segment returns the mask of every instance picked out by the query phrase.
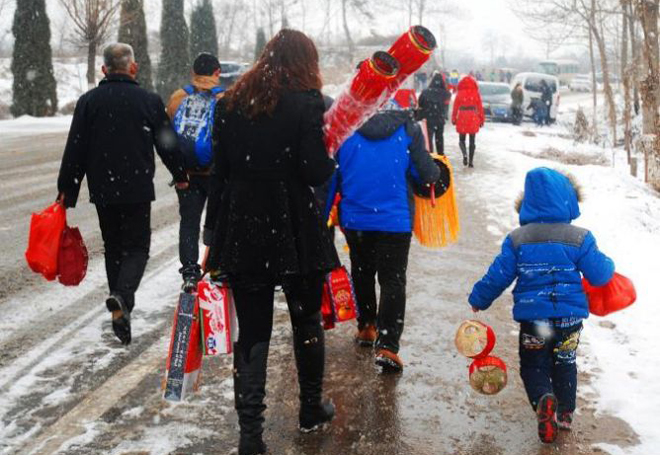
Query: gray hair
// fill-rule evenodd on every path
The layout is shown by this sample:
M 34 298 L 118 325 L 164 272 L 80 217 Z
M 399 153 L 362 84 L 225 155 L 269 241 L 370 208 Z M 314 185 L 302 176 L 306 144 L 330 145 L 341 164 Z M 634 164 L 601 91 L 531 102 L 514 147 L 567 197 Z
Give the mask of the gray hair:
M 134 62 L 134 53 L 133 49 L 130 45 L 123 43 L 116 43 L 108 45 L 103 51 L 104 64 L 109 73 L 127 71 L 131 63 Z

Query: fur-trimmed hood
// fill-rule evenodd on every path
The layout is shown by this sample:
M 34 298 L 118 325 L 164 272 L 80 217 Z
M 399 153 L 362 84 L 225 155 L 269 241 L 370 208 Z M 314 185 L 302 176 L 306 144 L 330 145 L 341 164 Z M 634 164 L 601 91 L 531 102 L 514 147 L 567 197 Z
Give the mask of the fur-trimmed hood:
M 521 225 L 532 223 L 569 223 L 580 216 L 579 203 L 582 199 L 581 188 L 574 176 L 552 169 L 541 167 L 528 171 L 525 182 L 525 191 L 521 194 L 516 202 L 516 209 L 519 214 L 519 220 Z

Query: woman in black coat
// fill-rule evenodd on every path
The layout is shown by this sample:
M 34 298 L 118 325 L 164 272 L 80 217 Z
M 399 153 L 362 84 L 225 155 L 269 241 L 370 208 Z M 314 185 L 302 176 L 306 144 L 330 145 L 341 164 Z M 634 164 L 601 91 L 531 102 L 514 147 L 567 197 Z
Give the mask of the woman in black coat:
M 449 102 L 451 98 L 451 93 L 447 89 L 442 74 L 436 73 L 433 77 L 428 88 L 421 93 L 419 100 L 418 118 L 422 119 L 426 119 L 429 138 L 429 145 L 432 149 L 435 142 L 436 153 L 444 156 L 444 125 L 447 118 L 448 108 Z
M 205 239 L 211 242 L 206 268 L 232 286 L 239 324 L 239 339 L 235 346 L 234 361 L 235 402 L 240 424 L 239 455 L 254 455 L 267 451 L 262 439 L 267 356 L 272 328 L 274 289 L 280 284 L 284 289 L 291 317 L 301 402 L 299 421 L 301 431 L 310 431 L 331 420 L 334 414 L 333 404 L 321 401 L 324 366 L 324 338 L 320 311 L 324 275 L 339 265 L 338 257 L 311 188 L 327 181 L 335 169 L 335 162 L 329 158 L 324 144 L 322 127 L 324 110 L 317 52 L 313 42 L 301 32 L 283 29 L 269 42 L 255 66 L 238 80 L 218 104 L 214 124 L 214 173 L 207 217 Z

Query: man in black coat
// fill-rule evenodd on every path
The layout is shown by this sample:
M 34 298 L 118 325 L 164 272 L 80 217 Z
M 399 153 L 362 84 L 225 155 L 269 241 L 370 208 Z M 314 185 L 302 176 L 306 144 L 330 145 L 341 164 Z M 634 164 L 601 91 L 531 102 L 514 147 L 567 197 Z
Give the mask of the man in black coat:
M 87 176 L 90 200 L 96 206 L 105 250 L 105 262 L 110 294 L 105 304 L 112 315 L 113 330 L 124 345 L 131 342 L 130 314 L 134 306 L 134 296 L 147 264 L 150 244 L 150 211 L 155 195 L 153 180 L 155 171 L 154 147 L 176 182 L 177 188 L 184 189 L 189 185 L 175 135 L 161 99 L 157 95 L 140 88 L 135 79 L 138 69 L 132 49 L 129 45 L 119 43 L 108 46 L 104 51 L 104 65 L 102 69 L 106 76 L 97 87 L 80 97 L 76 106 L 58 177 L 59 198 L 68 207 L 75 207 L 83 178 Z
M 433 77 L 428 88 L 424 90 L 420 96 L 419 105 L 418 118 L 422 119 L 426 119 L 429 138 L 429 145 L 432 150 L 434 142 L 437 154 L 444 155 L 444 140 L 443 136 L 444 130 L 444 126 L 447 116 L 448 105 L 451 98 L 451 93 L 447 89 L 442 74 L 436 73 Z
M 545 125 L 549 125 L 551 121 L 550 111 L 552 106 L 553 98 L 553 92 L 550 86 L 545 80 L 541 80 L 541 101 L 545 104 L 546 108 L 544 121 Z

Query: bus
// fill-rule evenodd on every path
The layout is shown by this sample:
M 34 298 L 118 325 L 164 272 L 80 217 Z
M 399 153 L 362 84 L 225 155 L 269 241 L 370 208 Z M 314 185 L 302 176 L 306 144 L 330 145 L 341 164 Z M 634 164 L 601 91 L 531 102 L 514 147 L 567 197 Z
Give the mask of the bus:
M 568 85 L 576 74 L 579 72 L 579 62 L 572 60 L 548 60 L 544 61 L 540 61 L 538 65 L 540 73 L 556 76 L 558 78 L 561 85 Z

